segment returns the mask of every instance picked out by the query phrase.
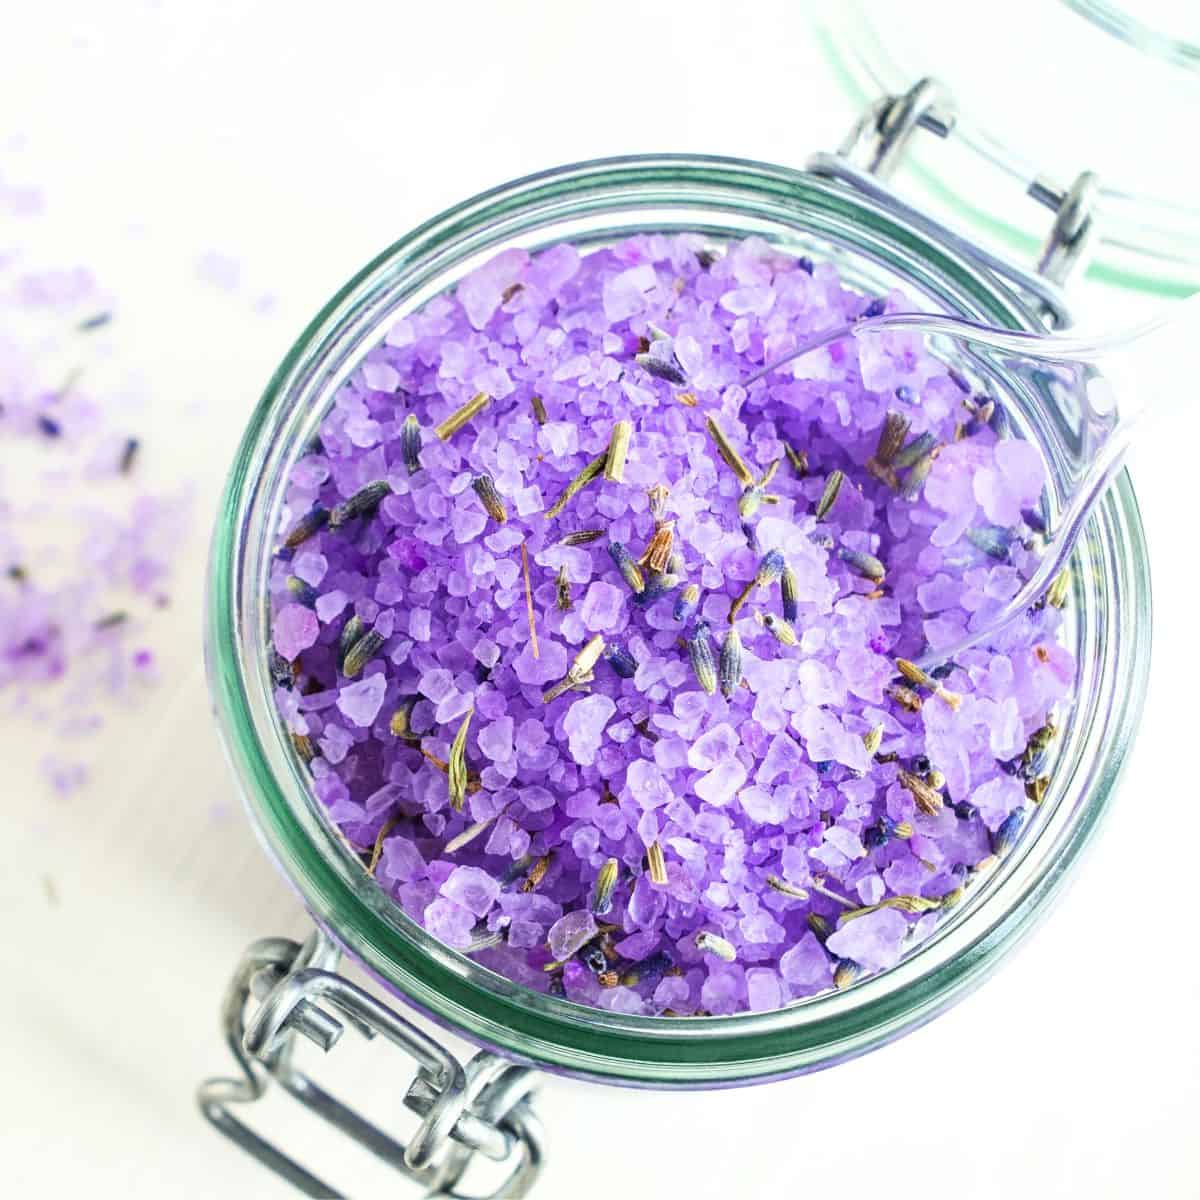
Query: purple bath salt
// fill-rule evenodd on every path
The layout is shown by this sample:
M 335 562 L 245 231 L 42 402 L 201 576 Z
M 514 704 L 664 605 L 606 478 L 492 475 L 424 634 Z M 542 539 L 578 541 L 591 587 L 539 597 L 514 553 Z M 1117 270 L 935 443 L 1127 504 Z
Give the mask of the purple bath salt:
M 754 238 L 716 249 L 696 235 L 639 236 L 598 252 L 508 250 L 394 326 L 344 386 L 291 475 L 270 586 L 276 703 L 322 805 L 383 890 L 430 933 L 522 984 L 619 1012 L 673 1016 L 770 1010 L 892 967 L 1019 837 L 1048 786 L 1056 735 L 1072 701 L 1076 666 L 1062 636 L 1063 586 L 984 646 L 938 664 L 937 647 L 992 619 L 1039 554 L 1038 516 L 1045 479 L 1038 455 L 989 418 L 994 401 L 904 332 L 851 337 L 743 384 L 814 332 L 876 310 L 909 308 L 903 294 L 860 295 L 829 265 L 796 258 Z

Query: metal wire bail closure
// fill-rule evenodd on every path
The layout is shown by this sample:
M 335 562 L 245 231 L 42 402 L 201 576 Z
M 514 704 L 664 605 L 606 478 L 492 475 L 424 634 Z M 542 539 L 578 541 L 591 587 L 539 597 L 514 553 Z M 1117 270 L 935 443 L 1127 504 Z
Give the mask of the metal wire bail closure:
M 242 1077 L 207 1079 L 196 1095 L 202 1112 L 215 1128 L 305 1195 L 337 1200 L 344 1196 L 234 1116 L 229 1107 L 262 1099 L 272 1078 L 307 1108 L 425 1189 L 426 1200 L 516 1200 L 529 1194 L 543 1163 L 543 1133 L 529 1102 L 536 1080 L 533 1071 L 481 1050 L 463 1067 L 447 1049 L 372 995 L 334 972 L 340 951 L 326 935 L 317 931 L 301 946 L 287 939 L 271 938 L 252 943 L 237 966 L 222 1007 L 223 1034 Z M 348 1023 L 369 1039 L 381 1035 L 416 1061 L 417 1074 L 403 1101 L 422 1121 L 408 1143 L 397 1141 L 326 1092 L 291 1063 L 296 1034 L 301 1034 L 328 1052 L 336 1044 Z M 455 1190 L 477 1154 L 508 1167 L 501 1183 L 485 1194 Z M 247 1019 L 252 999 L 259 1005 Z

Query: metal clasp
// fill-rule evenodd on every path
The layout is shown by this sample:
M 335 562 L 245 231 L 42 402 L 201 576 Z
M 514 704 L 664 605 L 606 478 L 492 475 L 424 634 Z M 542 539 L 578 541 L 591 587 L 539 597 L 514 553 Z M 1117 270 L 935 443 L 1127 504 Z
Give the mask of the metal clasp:
M 839 148 L 838 153 L 858 167 L 881 179 L 889 179 L 898 165 L 914 132 L 920 127 L 943 139 L 952 132 L 958 117 L 952 97 L 940 82 L 927 77 L 917 82 L 908 92 L 898 96 L 880 98 L 870 106 Z
M 1089 170 L 1080 174 L 1070 188 L 1064 189 L 1040 176 L 1029 185 L 1027 194 L 1055 212 L 1055 221 L 1039 256 L 1037 267 L 1040 274 L 1061 286 L 1078 269 L 1084 265 L 1095 228 L 1094 211 L 1099 185 L 1097 177 Z
M 481 1050 L 463 1067 L 447 1049 L 377 998 L 334 972 L 340 951 L 323 933 L 315 932 L 303 946 L 283 938 L 256 941 L 241 958 L 222 1006 L 222 1030 L 241 1077 L 209 1079 L 199 1087 L 197 1098 L 202 1112 L 215 1128 L 305 1195 L 337 1200 L 345 1196 L 235 1117 L 230 1107 L 259 1101 L 273 1080 L 314 1113 L 423 1188 L 428 1200 L 517 1200 L 528 1195 L 543 1166 L 543 1135 L 529 1102 L 536 1078 L 533 1071 Z M 406 1143 L 395 1139 L 326 1092 L 291 1062 L 297 1033 L 328 1051 L 336 1044 L 348 1024 L 368 1039 L 381 1035 L 412 1058 L 418 1070 L 403 1103 L 422 1120 L 416 1134 Z M 455 1190 L 477 1154 L 506 1166 L 504 1180 L 488 1194 L 473 1195 Z M 259 1005 L 247 1019 L 247 1010 L 254 999 Z
M 809 161 L 812 171 L 839 179 L 911 217 L 915 213 L 921 226 L 937 231 L 959 247 L 968 247 L 976 259 L 1034 296 L 1051 326 L 1058 327 L 1069 323 L 1069 315 L 1059 290 L 1084 263 L 1095 231 L 1095 203 L 1099 188 L 1095 174 L 1084 171 L 1069 188 L 1062 188 L 1040 177 L 1028 185 L 1027 194 L 1056 213 L 1054 222 L 1032 273 L 991 253 L 900 200 L 886 183 L 898 168 L 916 130 L 922 128 L 944 139 L 954 131 L 958 120 L 956 104 L 946 87 L 934 78 L 922 78 L 904 94 L 883 97 L 870 105 L 835 154 L 818 154 Z

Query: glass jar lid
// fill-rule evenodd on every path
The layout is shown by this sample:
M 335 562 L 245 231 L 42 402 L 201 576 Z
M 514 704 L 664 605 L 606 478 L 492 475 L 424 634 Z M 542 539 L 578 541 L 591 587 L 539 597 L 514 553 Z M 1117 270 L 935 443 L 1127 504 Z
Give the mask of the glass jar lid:
M 1185 296 L 1200 286 L 1200 204 L 1186 147 L 1200 115 L 1200 7 L 1164 0 L 1133 10 L 1104 0 L 1067 0 L 1056 6 L 1033 0 L 1010 0 L 1002 20 L 963 20 L 961 7 L 946 0 L 914 0 L 899 6 L 880 0 L 848 0 L 826 9 L 821 32 L 828 59 L 855 104 L 863 108 L 885 96 L 901 96 L 926 75 L 944 83 L 947 99 L 937 119 L 921 123 L 943 137 L 920 133 L 912 139 L 898 167 L 900 185 L 919 194 L 919 203 L 945 213 L 1025 259 L 1038 254 L 1050 222 L 1045 205 L 1055 206 L 1086 173 L 1095 233 L 1088 277 L 1116 286 L 1153 295 Z

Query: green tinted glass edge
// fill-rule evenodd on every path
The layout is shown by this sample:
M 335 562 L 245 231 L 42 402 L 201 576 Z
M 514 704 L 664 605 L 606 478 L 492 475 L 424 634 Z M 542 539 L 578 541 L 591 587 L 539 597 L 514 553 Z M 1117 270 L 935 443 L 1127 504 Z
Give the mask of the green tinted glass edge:
M 668 1085 L 688 1082 L 687 1064 L 703 1068 L 701 1082 L 732 1082 L 792 1073 L 862 1053 L 936 1014 L 983 976 L 996 961 L 995 949 L 1022 934 L 1061 884 L 1066 867 L 1086 842 L 1103 805 L 1078 829 L 1061 869 L 1047 874 L 1019 911 L 1011 912 L 968 952 L 910 991 L 797 1031 L 783 1031 L 753 1017 L 703 1021 L 705 1036 L 664 1040 L 661 1018 L 631 1018 L 619 1032 L 592 1027 L 523 1005 L 519 995 L 499 995 L 432 961 L 399 934 L 375 922 L 371 928 L 357 928 L 352 942 L 368 963 L 386 957 L 411 979 L 404 990 L 418 1007 L 476 1039 L 522 1057 L 620 1081 Z M 308 325 L 272 377 L 250 420 L 225 491 L 210 561 L 208 631 L 214 692 L 226 716 L 227 743 L 245 786 L 257 791 L 261 819 L 270 824 L 269 852 L 283 858 L 286 873 L 302 872 L 306 885 L 329 911 L 352 914 L 361 907 L 344 880 L 299 833 L 278 783 L 258 750 L 228 623 L 236 608 L 237 519 L 253 463 L 252 451 L 270 415 L 274 399 L 311 340 L 354 290 L 379 268 L 434 231 L 448 238 L 493 195 L 511 194 L 494 212 L 528 204 L 537 187 L 513 195 L 508 187 L 470 201 L 412 231 L 359 272 Z M 861 218 L 861 210 L 800 176 L 767 167 L 745 173 L 746 184 L 843 218 Z M 901 232 L 899 240 L 921 251 L 928 269 L 956 277 L 968 288 L 973 282 L 950 255 L 934 251 L 925 240 Z M 661 185 L 685 176 L 703 182 L 707 171 L 678 163 L 646 168 L 637 178 Z M 1127 522 L 1140 533 L 1139 517 L 1127 479 L 1122 477 L 1114 494 Z M 1123 723 L 1135 722 L 1145 682 L 1133 685 Z M 713 168 L 712 181 L 725 184 L 738 177 L 735 163 Z M 1134 591 L 1149 598 L 1148 579 L 1142 566 Z M 992 318 L 1015 321 L 1018 314 L 993 304 Z M 584 189 L 605 180 L 600 170 L 576 184 Z M 552 181 L 545 186 L 546 194 L 563 194 L 563 185 Z M 627 166 L 618 173 L 624 181 L 633 177 Z

